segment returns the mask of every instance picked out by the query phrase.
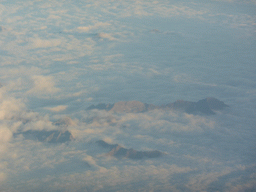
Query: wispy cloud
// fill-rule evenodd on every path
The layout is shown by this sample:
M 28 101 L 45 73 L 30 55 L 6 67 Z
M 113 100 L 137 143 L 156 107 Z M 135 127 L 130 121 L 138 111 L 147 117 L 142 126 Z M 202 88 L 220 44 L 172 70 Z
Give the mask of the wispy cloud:
M 67 106 L 65 105 L 58 105 L 60 106 L 52 107 L 46 107 L 45 109 L 55 112 L 58 112 L 63 111 L 67 109 Z
M 57 190 L 68 191 L 137 191 L 209 191 L 213 189 L 235 191 L 255 188 L 255 168 L 253 164 L 255 144 L 253 134 L 255 130 L 255 96 L 254 50 L 256 18 L 252 10 L 255 5 L 255 0 L 224 0 L 204 2 L 190 1 L 171 1 L 167 0 L 151 1 L 136 0 L 128 1 L 88 0 L 71 2 L 58 0 L 35 1 L 31 0 L 22 1 L 1 1 L 0 6 L 0 57 L 0 82 L 2 86 L 0 90 L 0 185 L 2 191 L 36 191 L 40 190 L 51 191 Z M 86 110 L 89 105 L 93 104 L 137 100 L 159 105 L 179 99 L 198 100 L 206 96 L 216 96 L 231 103 L 231 107 L 225 111 L 218 113 L 213 117 L 188 114 L 172 110 L 154 110 L 143 113 L 116 113 L 112 111 Z M 95 142 L 100 139 L 139 151 L 146 150 L 162 150 L 166 155 L 157 159 L 144 159 L 136 161 L 125 158 L 121 160 L 105 156 L 106 150 L 98 147 Z M 17 133 L 29 130 L 45 131 L 54 130 L 69 130 L 75 138 L 72 142 L 53 145 L 28 139 Z M 219 5 L 228 5 L 227 10 Z M 141 103 L 135 102 L 136 107 Z
M 30 89 L 27 93 L 27 94 L 42 95 L 49 94 L 53 94 L 60 91 L 60 89 L 55 87 L 55 83 L 53 77 L 49 76 L 45 76 L 39 75 L 41 76 L 34 76 L 32 77 L 33 85 L 32 89 Z
M 101 28 L 106 28 L 110 26 L 111 24 L 107 22 L 98 22 L 93 25 L 85 26 L 83 26 L 77 27 L 78 31 L 83 32 L 89 32 L 89 31 Z
M 35 39 L 30 39 L 30 40 L 32 43 L 32 47 L 35 48 L 44 48 L 51 47 L 55 47 L 61 44 L 61 40 L 57 39 L 54 39 L 50 40 L 46 39 L 34 38 Z

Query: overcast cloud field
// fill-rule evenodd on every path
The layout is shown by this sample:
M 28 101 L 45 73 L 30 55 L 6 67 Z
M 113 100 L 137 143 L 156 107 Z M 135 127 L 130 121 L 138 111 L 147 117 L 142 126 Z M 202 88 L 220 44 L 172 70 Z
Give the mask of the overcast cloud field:
M 230 192 L 252 192 L 256 190 L 256 0 L 147 0 L 74 0 L 0 0 L 0 192 L 89 192 L 93 191 L 102 192 L 128 191 L 185 192 L 209 191 Z

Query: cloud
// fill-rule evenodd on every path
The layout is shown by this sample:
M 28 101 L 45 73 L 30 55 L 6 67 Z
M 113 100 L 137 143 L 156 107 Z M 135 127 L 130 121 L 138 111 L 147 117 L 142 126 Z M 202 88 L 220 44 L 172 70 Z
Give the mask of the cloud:
M 4 172 L 0 172 L 0 182 L 4 182 L 3 181 L 7 179 L 5 178 L 7 178 L 5 173 Z
M 8 128 L 3 125 L 0 125 L 0 154 L 4 152 L 6 152 L 7 148 L 7 143 L 11 141 L 10 140 L 12 139 L 12 133 Z M 0 176 L 0 182 L 1 180 L 1 174 Z M 1 168 L 0 170 L 1 172 Z
M 54 130 L 58 129 L 58 127 L 54 125 L 52 121 L 51 122 L 48 115 L 44 115 L 46 116 L 40 116 L 34 117 L 28 120 L 28 122 L 27 122 L 21 126 L 21 127 L 23 131 L 32 130 Z
M 50 40 L 37 38 L 34 38 L 30 39 L 33 49 L 34 48 L 41 48 L 54 47 L 58 46 L 63 42 L 59 39 L 54 39 Z
M 26 186 L 35 191 L 42 187 L 40 184 L 44 183 L 44 189 L 51 190 L 74 191 L 98 191 L 102 190 L 107 191 L 137 191 L 139 190 L 148 191 L 152 190 L 157 191 L 161 190 L 164 191 L 168 191 L 171 189 L 175 189 L 175 184 L 168 182 L 175 174 L 187 173 L 192 170 L 188 167 L 180 167 L 176 165 L 169 166 L 165 165 L 161 166 L 156 166 L 152 165 L 142 166 L 131 165 L 129 166 L 125 166 L 121 168 L 118 166 L 113 166 L 109 168 L 101 167 L 97 169 L 92 171 L 88 170 L 82 173 L 81 172 L 75 173 L 71 175 L 64 174 L 59 176 L 57 181 L 54 176 L 50 175 L 42 181 L 39 181 L 37 178 L 33 179 L 33 182 L 28 182 Z M 40 185 L 33 185 L 34 182 Z
M 241 82 L 239 77 L 242 73 L 253 82 L 254 73 L 251 78 L 247 70 L 253 72 L 254 63 L 248 66 L 254 55 L 249 53 L 254 38 L 247 39 L 250 44 L 245 41 L 227 37 L 238 32 L 237 28 L 242 29 L 242 34 L 255 23 L 254 13 L 241 13 L 245 10 L 219 9 L 219 2 L 212 5 L 212 1 L 203 3 L 165 0 L 157 1 L 146 1 L 140 0 L 120 1 L 97 0 L 84 2 L 76 1 L 72 4 L 58 0 L 52 1 L 42 1 L 26 0 L 20 3 L 5 1 L 0 4 L 1 38 L 1 67 L 0 76 L 3 86 L 0 90 L 0 152 L 0 172 L 1 188 L 5 191 L 117 191 L 180 191 L 207 190 L 215 184 L 226 187 L 227 191 L 236 191 L 255 188 L 255 175 L 249 174 L 247 170 L 241 173 L 233 169 L 237 164 L 246 167 L 255 159 L 255 144 L 253 134 L 255 122 L 255 104 L 249 101 L 252 97 L 249 93 L 247 87 L 237 88 L 236 95 L 225 88 L 223 77 Z M 229 110 L 211 117 L 191 115 L 173 111 L 155 110 L 145 113 L 118 114 L 96 110 L 86 111 L 86 107 L 97 102 L 116 102 L 120 100 L 138 100 L 158 105 L 174 99 L 199 99 L 211 93 L 233 103 Z M 166 152 L 165 156 L 156 160 L 131 161 L 127 159 L 118 160 L 103 156 L 107 152 L 98 149 L 94 142 L 100 139 L 141 151 L 157 150 Z M 22 135 L 17 135 L 17 131 L 36 130 L 61 130 L 66 129 L 76 136 L 76 140 L 64 144 L 54 145 L 24 139 Z M 229 71 L 232 62 L 232 76 L 222 75 Z M 160 29 L 154 34 L 148 32 L 153 28 Z M 223 91 L 214 89 L 223 83 Z M 216 72 L 220 65 L 223 73 Z M 232 32 L 224 30 L 233 26 Z M 177 34 L 182 34 L 182 38 L 177 38 Z M 219 52 L 225 56 L 220 59 Z M 214 55 L 214 62 L 209 55 Z M 214 29 L 208 28 L 211 23 Z
M 4 143 L 9 142 L 12 137 L 12 133 L 9 129 L 5 127 L 1 127 L 0 130 L 0 143 Z
M 256 4 L 256 1 L 254 0 L 216 0 L 214 1 L 227 2 L 232 3 L 236 2 L 241 3 L 249 3 Z
M 102 39 L 106 39 L 112 41 L 116 40 L 118 39 L 112 36 L 114 35 L 107 33 L 98 33 L 98 37 Z
M 85 158 L 82 159 L 87 162 L 91 165 L 98 167 L 96 162 L 92 156 L 87 155 Z
M 0 15 L 4 14 L 3 13 L 6 9 L 4 5 L 2 4 L 0 4 Z M 1 18 L 0 20 L 1 22 Z
M 121 190 L 125 185 L 128 191 L 133 191 L 139 189 L 147 191 L 150 189 L 159 190 L 169 190 L 171 189 L 179 191 L 179 186 L 191 190 L 207 190 L 212 183 L 216 182 L 224 176 L 230 173 L 234 169 L 228 169 L 222 160 L 213 160 L 206 152 L 212 153 L 211 148 L 203 146 L 200 142 L 205 141 L 204 145 L 215 134 L 215 130 L 211 128 L 212 117 L 202 117 L 173 112 L 169 112 L 158 110 L 154 110 L 149 113 L 125 114 L 114 114 L 110 112 L 94 110 L 92 111 L 79 111 L 80 119 L 75 124 L 68 118 L 52 123 L 47 116 L 34 118 L 27 122 L 23 126 L 23 130 L 37 129 L 37 130 L 50 128 L 57 129 L 65 125 L 79 135 L 77 140 L 72 142 L 68 145 L 48 146 L 43 143 L 37 143 L 33 141 L 22 140 L 22 138 L 13 138 L 9 136 L 3 139 L 6 142 L 12 140 L 12 144 L 13 150 L 9 152 L 8 158 L 11 164 L 16 164 L 11 169 L 15 170 L 15 177 L 11 171 L 8 171 L 8 175 L 13 175 L 8 180 L 16 179 L 22 176 L 23 180 L 27 185 L 22 190 L 17 182 L 13 182 L 12 187 L 25 191 L 29 188 L 35 190 L 40 189 L 42 185 L 46 185 L 48 190 L 59 190 L 84 191 L 85 188 L 90 191 L 103 189 L 116 190 Z M 122 144 L 128 148 L 132 148 L 139 150 L 146 148 L 146 150 L 156 149 L 168 152 L 165 156 L 156 160 L 147 160 L 131 162 L 126 159 L 120 161 L 103 156 L 104 152 L 98 149 L 94 141 L 105 138 L 110 142 Z M 193 130 L 193 127 L 199 127 L 203 130 L 209 131 L 211 136 L 201 134 L 197 131 Z M 184 131 L 176 132 L 172 130 L 174 126 L 187 127 L 189 132 Z M 205 168 L 209 169 L 209 172 L 205 172 Z M 191 155 L 195 158 L 186 158 Z M 176 142 L 170 142 L 175 138 Z M 213 148 L 217 146 L 213 142 Z M 182 154 L 190 154 L 186 156 L 182 156 Z M 62 174 L 64 169 L 66 174 Z M 32 184 L 37 182 L 37 186 Z M 97 183 L 99 180 L 100 186 Z
M 78 31 L 83 32 L 89 32 L 89 31 L 101 28 L 105 28 L 110 26 L 111 24 L 107 22 L 98 22 L 93 25 L 85 26 L 83 26 L 77 27 Z
M 34 76 L 31 78 L 33 82 L 33 88 L 28 91 L 27 94 L 39 95 L 52 94 L 56 93 L 60 91 L 60 89 L 55 87 L 55 85 L 54 78 L 52 76 L 48 76 L 36 75 L 38 76 Z
M 46 107 L 44 108 L 53 112 L 58 112 L 63 111 L 67 109 L 67 106 L 65 105 L 58 105 L 60 106 L 52 107 Z
M 193 191 L 207 191 L 209 184 L 213 183 L 213 182 L 218 180 L 219 178 L 220 177 L 229 174 L 232 170 L 229 168 L 227 168 L 219 172 L 217 172 L 203 173 L 196 176 L 197 177 L 190 178 L 190 180 L 187 186 L 187 187 Z
M 234 185 L 233 183 L 229 183 L 226 185 L 230 187 L 230 191 L 236 192 L 247 191 L 255 191 L 256 189 L 256 181 L 255 174 L 251 174 L 250 177 L 251 178 L 246 179 L 248 180 L 242 183 L 239 183 L 239 180 L 236 179 Z
M 9 81 L 14 79 L 15 77 L 18 78 L 31 77 L 33 75 L 38 75 L 44 72 L 47 72 L 47 70 L 43 70 L 42 68 L 33 66 L 29 67 L 22 65 L 21 66 L 17 67 L 19 66 L 7 67 L 3 67 L 0 73 L 1 77 L 1 79 L 5 79 Z M 6 88 L 8 89 L 8 85 Z
M 201 82 L 196 78 L 189 76 L 191 75 L 185 74 L 184 73 L 182 74 L 174 75 L 173 77 L 173 81 L 177 83 L 192 84 L 206 86 L 215 87 L 218 85 L 214 84 Z
M 0 120 L 12 120 L 10 119 L 15 118 L 23 111 L 25 107 L 25 104 L 19 99 L 17 99 L 8 95 L 5 90 L 5 87 L 1 87 L 3 88 L 0 88 L 0 100 L 1 98 L 0 105 Z
M 161 1 L 147 2 L 139 0 L 137 0 L 133 2 L 135 3 L 122 3 L 129 7 L 124 10 L 120 10 L 120 14 L 125 17 L 135 15 L 140 17 L 143 16 L 143 17 L 148 16 L 157 15 L 165 17 L 194 17 L 199 17 L 207 13 L 207 9 L 202 9 L 202 7 L 196 9 L 189 5 L 185 6 L 182 2 L 180 3 L 170 3 L 165 1 Z

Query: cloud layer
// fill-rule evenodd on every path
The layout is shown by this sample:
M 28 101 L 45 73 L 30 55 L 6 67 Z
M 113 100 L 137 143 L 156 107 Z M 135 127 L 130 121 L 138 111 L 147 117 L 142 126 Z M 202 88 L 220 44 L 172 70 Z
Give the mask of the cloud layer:
M 169 191 L 255 191 L 255 146 L 256 86 L 255 71 L 255 36 L 256 28 L 255 1 L 220 0 L 207 2 L 166 0 L 154 1 L 144 1 L 140 0 L 126 1 L 89 0 L 72 2 L 65 0 L 43 1 L 26 0 L 22 1 L 1 1 L 0 6 L 0 139 L 0 191 Z M 186 111 L 178 111 L 169 106 L 170 110 L 156 108 L 146 111 L 144 103 L 160 106 L 180 100 L 195 102 L 208 97 L 216 97 L 230 106 L 210 116 Z M 107 155 L 110 151 L 96 144 L 100 140 L 120 146 L 126 152 L 123 158 Z M 158 158 L 146 158 L 145 152 L 159 151 L 165 154 Z M 72 134 L 72 139 L 67 142 L 50 143 L 64 137 L 61 133 Z M 130 153 L 143 153 L 145 158 L 139 159 L 128 158 Z M 103 104 L 116 103 L 108 110 L 99 110 Z M 101 104 L 99 108 L 87 110 L 90 105 Z

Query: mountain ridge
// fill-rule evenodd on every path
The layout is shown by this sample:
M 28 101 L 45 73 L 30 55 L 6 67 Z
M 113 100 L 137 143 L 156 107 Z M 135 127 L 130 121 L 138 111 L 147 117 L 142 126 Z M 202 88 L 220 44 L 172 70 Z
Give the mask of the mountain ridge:
M 164 153 L 160 151 L 156 150 L 148 151 L 138 151 L 132 148 L 128 149 L 118 144 L 110 144 L 102 140 L 99 140 L 95 142 L 100 146 L 104 148 L 108 148 L 110 151 L 105 155 L 110 156 L 112 156 L 118 159 L 127 158 L 135 160 L 139 160 L 145 158 L 156 158 L 160 157 L 165 154 Z
M 215 113 L 214 111 L 222 110 L 226 107 L 230 107 L 224 103 L 224 102 L 212 97 L 207 97 L 207 98 L 200 100 L 196 102 L 180 100 L 175 101 L 175 102 L 162 105 L 159 106 L 151 104 L 143 103 L 139 101 L 120 101 L 116 103 L 112 104 L 107 104 L 101 103 L 97 105 L 92 105 L 87 108 L 87 110 L 97 109 L 100 110 L 104 110 L 117 113 L 141 113 L 156 109 L 171 110 L 176 110 L 184 112 L 191 114 L 199 114 L 210 115 L 214 115 Z
M 65 131 L 53 130 L 47 131 L 49 130 L 26 130 L 28 131 L 23 131 L 15 134 L 14 136 L 22 135 L 25 139 L 31 140 L 35 140 L 40 142 L 55 143 L 63 143 L 68 142 L 74 140 L 74 138 L 72 134 L 67 130 Z

